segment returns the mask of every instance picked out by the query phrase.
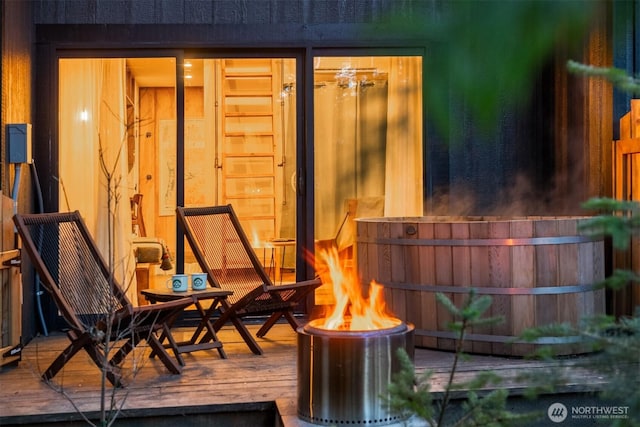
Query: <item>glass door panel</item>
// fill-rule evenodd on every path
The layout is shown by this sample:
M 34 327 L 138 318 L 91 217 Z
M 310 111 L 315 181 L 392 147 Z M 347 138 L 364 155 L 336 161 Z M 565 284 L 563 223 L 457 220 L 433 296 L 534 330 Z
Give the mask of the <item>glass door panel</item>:
M 175 205 L 176 135 L 175 129 L 176 111 L 176 58 L 65 58 L 59 60 L 59 166 L 59 211 L 79 210 L 106 259 L 113 259 L 119 281 L 129 290 L 131 301 L 140 301 L 130 280 L 136 267 L 137 253 L 132 248 L 138 238 L 156 238 L 162 241 L 171 257 L 175 252 L 175 217 L 172 209 Z M 162 252 L 149 263 L 151 277 L 162 264 Z M 132 223 L 132 200 L 137 200 L 135 218 L 144 220 L 144 229 Z M 144 283 L 138 280 L 138 288 L 152 285 L 148 274 Z
M 295 60 L 275 58 L 235 58 L 231 59 L 190 59 L 185 62 L 185 78 L 187 70 L 202 69 L 202 78 L 195 76 L 185 82 L 185 205 L 231 204 L 241 220 L 244 229 L 275 281 L 294 279 L 295 259 L 295 190 L 290 184 L 294 178 L 296 153 L 295 102 Z M 196 267 L 186 245 L 185 271 Z M 201 120 L 191 130 L 188 125 L 188 120 Z M 292 242 L 286 245 L 278 245 L 279 241 Z
M 422 153 L 422 57 L 315 57 L 314 62 L 314 100 L 315 222 L 316 252 L 328 247 L 337 248 L 346 268 L 355 268 L 355 218 L 377 216 L 419 216 L 423 214 Z M 321 304 L 333 304 L 330 290 L 322 286 L 316 294 L 316 303 Z

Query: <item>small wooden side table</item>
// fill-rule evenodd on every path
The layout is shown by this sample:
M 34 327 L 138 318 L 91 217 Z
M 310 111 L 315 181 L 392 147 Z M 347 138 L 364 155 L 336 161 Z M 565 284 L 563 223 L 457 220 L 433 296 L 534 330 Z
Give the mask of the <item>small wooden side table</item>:
M 190 340 L 187 341 L 177 342 L 177 352 L 176 357 L 182 366 L 185 364 L 181 354 L 196 351 L 213 349 L 217 349 L 221 358 L 226 359 L 226 354 L 223 348 L 222 342 L 218 339 L 210 319 L 221 302 L 234 292 L 212 288 L 208 288 L 204 290 L 189 290 L 185 292 L 175 292 L 170 289 L 147 289 L 140 291 L 151 304 L 179 299 L 186 297 L 193 297 L 195 305 L 200 315 L 201 319 Z M 200 302 L 207 300 L 212 300 L 211 305 L 205 310 Z M 164 332 L 160 338 L 160 343 L 168 338 Z M 201 339 L 200 336 L 206 328 L 206 333 Z M 170 323 L 169 329 L 173 326 Z M 151 356 L 155 356 L 152 352 Z
M 267 244 L 271 245 L 274 250 L 272 253 L 271 261 L 271 265 L 274 269 L 274 284 L 279 281 L 282 285 L 282 269 L 285 262 L 285 252 L 287 247 L 291 246 L 295 247 L 296 243 L 295 239 L 273 239 Z

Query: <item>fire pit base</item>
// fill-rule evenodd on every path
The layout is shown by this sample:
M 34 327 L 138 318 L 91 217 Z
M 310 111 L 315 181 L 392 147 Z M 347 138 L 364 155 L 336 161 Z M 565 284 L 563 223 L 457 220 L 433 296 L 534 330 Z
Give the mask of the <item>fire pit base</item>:
M 298 417 L 307 422 L 320 425 L 354 425 L 383 426 L 402 422 L 406 417 L 389 412 L 382 396 L 388 396 L 388 387 L 394 374 L 400 371 L 400 366 L 397 356 L 397 349 L 404 348 L 412 361 L 414 354 L 414 325 L 402 323 L 393 328 L 370 331 L 335 331 L 318 328 L 312 322 L 298 329 Z

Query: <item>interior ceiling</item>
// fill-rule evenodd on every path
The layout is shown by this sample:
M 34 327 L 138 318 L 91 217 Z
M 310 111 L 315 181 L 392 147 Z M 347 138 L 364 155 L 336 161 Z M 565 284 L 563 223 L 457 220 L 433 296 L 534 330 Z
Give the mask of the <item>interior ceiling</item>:
M 175 58 L 128 58 L 126 61 L 128 69 L 134 76 L 139 87 L 175 87 L 176 73 L 176 62 Z M 188 60 L 193 65 L 185 70 L 185 76 L 192 75 L 191 79 L 185 78 L 185 86 L 203 86 L 203 60 Z

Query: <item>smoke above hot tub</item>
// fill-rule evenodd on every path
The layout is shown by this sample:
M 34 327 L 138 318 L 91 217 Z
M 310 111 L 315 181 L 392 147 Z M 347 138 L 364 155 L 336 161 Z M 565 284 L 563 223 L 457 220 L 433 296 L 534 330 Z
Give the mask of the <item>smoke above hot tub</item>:
M 590 197 L 585 191 L 580 190 L 584 187 L 582 168 L 576 167 L 572 176 L 557 176 L 547 184 L 534 184 L 526 174 L 519 174 L 510 179 L 503 179 L 507 182 L 501 187 L 496 187 L 495 183 L 484 183 L 479 180 L 459 179 L 451 186 L 435 188 L 433 196 L 425 200 L 425 213 L 429 215 L 459 215 L 463 216 L 478 215 L 500 216 L 567 215 L 582 215 L 586 213 L 580 205 Z

